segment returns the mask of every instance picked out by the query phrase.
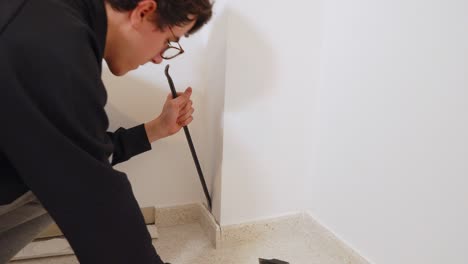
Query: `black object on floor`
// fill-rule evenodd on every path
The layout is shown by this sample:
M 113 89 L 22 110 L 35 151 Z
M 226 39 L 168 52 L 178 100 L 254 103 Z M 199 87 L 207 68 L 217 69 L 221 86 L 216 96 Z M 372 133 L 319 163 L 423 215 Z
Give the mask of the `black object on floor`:
M 204 193 L 208 202 L 209 209 L 211 212 L 212 207 L 212 203 L 210 195 L 204 178 L 194 146 L 192 140 L 188 127 L 189 126 L 184 126 L 183 128 L 185 133 L 194 162 L 204 191 Z M 174 99 L 177 97 L 177 93 L 172 79 L 169 74 L 169 66 L 171 65 L 167 65 L 165 69 L 165 74 L 169 83 L 170 88 Z
M 268 259 L 261 259 L 260 257 L 259 262 L 261 264 L 289 264 L 289 262 L 284 261 L 276 259 L 266 260 Z

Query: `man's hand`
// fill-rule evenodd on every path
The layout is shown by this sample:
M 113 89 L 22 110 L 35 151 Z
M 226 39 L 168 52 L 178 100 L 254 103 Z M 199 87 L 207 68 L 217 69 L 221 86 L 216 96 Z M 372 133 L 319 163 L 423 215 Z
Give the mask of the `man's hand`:
M 172 95 L 173 94 L 169 94 L 163 107 L 161 114 L 155 119 L 145 124 L 146 133 L 150 142 L 153 142 L 159 139 L 172 135 L 176 133 L 184 126 L 188 125 L 193 119 L 192 115 L 194 111 L 190 98 L 192 93 L 192 88 L 188 87 L 183 93 L 178 93 L 178 97 L 174 99 Z

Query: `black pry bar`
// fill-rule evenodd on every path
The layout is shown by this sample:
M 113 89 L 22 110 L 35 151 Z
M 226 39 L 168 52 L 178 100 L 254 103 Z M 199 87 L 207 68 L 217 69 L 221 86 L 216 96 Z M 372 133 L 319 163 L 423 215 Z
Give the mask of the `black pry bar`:
M 186 138 L 188 142 L 191 153 L 198 173 L 200 181 L 202 185 L 206 199 L 207 199 L 209 208 L 211 212 L 212 204 L 211 198 L 201 169 L 201 168 L 195 149 L 193 143 L 188 127 L 189 126 L 185 126 L 183 127 L 185 134 Z M 165 74 L 167 78 L 173 97 L 174 98 L 178 97 L 173 81 L 170 75 L 169 74 L 169 69 L 170 65 L 167 65 L 165 69 Z

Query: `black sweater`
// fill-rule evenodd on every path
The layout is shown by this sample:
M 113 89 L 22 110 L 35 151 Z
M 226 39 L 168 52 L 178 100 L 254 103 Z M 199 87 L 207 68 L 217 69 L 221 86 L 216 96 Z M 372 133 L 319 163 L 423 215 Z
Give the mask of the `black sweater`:
M 120 129 L 113 133 L 106 132 L 108 125 L 108 119 L 104 110 L 107 99 L 107 94 L 101 79 L 101 68 L 107 28 L 107 19 L 103 0 L 16 0 L 12 1 L 0 1 L 0 205 L 9 203 L 28 190 L 32 190 L 59 226 L 70 243 L 81 263 L 139 263 L 162 263 L 152 245 L 150 236 L 126 175 L 112 168 L 113 164 L 124 161 L 135 155 L 151 149 L 143 125 L 130 129 Z M 113 157 L 112 165 L 108 160 L 112 153 Z

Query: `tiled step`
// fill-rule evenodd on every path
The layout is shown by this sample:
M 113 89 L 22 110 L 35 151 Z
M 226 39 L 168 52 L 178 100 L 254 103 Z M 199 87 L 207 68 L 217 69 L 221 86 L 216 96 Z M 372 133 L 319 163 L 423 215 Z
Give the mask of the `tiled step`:
M 17 254 L 13 259 L 14 260 L 41 258 L 57 256 L 68 255 L 73 255 L 74 253 L 67 240 L 63 237 L 58 237 L 34 241 L 28 245 Z M 158 233 L 157 229 L 155 225 L 147 225 L 147 226 L 152 238 L 155 239 L 158 237 Z

